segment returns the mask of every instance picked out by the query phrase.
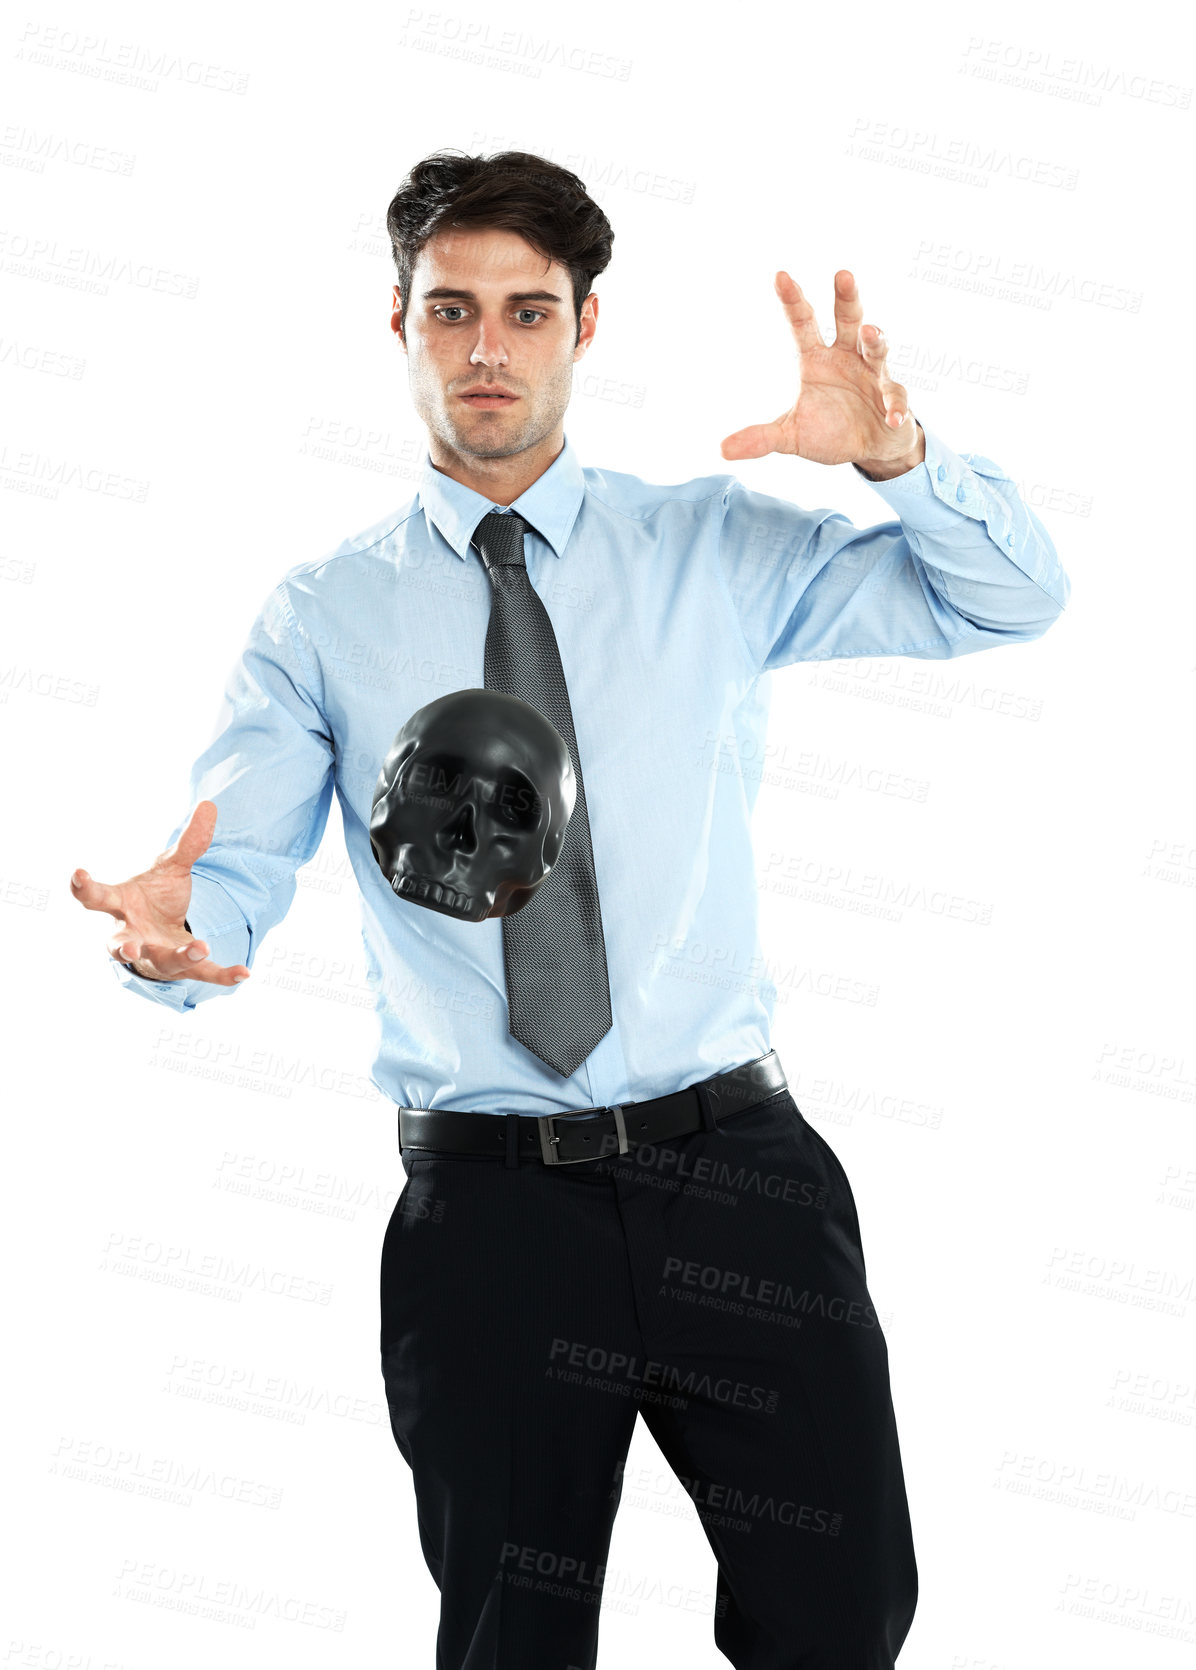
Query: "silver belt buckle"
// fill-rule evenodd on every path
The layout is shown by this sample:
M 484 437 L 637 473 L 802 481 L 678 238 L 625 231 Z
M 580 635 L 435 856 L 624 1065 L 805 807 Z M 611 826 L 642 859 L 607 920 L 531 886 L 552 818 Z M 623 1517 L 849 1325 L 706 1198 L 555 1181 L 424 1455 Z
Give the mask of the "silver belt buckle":
M 597 1156 L 581 1154 L 571 1159 L 562 1159 L 555 1150 L 561 1139 L 552 1130 L 553 1121 L 572 1116 L 558 1113 L 537 1117 L 538 1130 L 541 1153 L 545 1165 L 555 1165 L 586 1162 Z M 613 1112 L 619 1141 L 618 1154 L 628 1153 L 629 1145 L 621 1106 L 615 1105 L 603 1110 Z

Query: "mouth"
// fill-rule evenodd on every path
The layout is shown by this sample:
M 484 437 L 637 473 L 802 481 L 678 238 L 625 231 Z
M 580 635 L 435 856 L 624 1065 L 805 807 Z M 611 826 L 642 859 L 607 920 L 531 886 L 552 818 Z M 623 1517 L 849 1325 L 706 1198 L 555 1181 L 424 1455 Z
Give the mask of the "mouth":
M 399 898 L 405 898 L 442 913 L 472 921 L 484 920 L 487 904 L 444 884 L 407 872 L 400 872 L 393 877 L 391 883 L 392 890 Z
M 470 392 L 458 397 L 465 403 L 478 409 L 498 409 L 507 407 L 515 403 L 519 397 L 503 393 Z

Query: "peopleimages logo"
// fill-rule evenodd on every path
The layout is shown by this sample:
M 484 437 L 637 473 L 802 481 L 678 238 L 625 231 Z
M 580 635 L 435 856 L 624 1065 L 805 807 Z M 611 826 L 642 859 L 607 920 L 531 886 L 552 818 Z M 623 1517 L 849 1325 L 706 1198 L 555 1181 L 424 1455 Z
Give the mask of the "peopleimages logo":
M 626 1155 L 618 1159 L 618 1133 L 606 1133 L 599 1138 L 595 1157 L 604 1173 L 628 1176 L 650 1171 L 667 1175 L 669 1180 L 704 1185 L 723 1190 L 733 1203 L 741 1196 L 755 1196 L 824 1209 L 829 1197 L 827 1188 L 817 1181 L 774 1173 L 763 1173 L 742 1161 L 735 1164 L 721 1158 L 688 1152 L 661 1144 L 645 1143 L 631 1146 Z
M 707 1480 L 690 1479 L 678 1474 L 681 1485 L 698 1508 L 699 1517 L 709 1522 L 716 1514 L 733 1516 L 748 1520 L 770 1520 L 775 1523 L 833 1536 L 840 1535 L 843 1513 L 754 1492 L 748 1493 L 739 1487 Z
M 750 1532 L 752 1520 L 762 1520 L 830 1536 L 839 1536 L 844 1516 L 841 1511 L 783 1499 L 709 1478 L 690 1477 L 682 1473 L 652 1473 L 642 1468 L 629 1477 L 623 1458 L 616 1465 L 608 1498 L 616 1504 L 625 1498 L 633 1505 L 662 1510 L 688 1498 L 705 1525 Z
M 619 1352 L 594 1345 L 554 1337 L 550 1347 L 549 1360 L 559 1378 L 570 1379 L 562 1370 L 576 1371 L 577 1375 L 604 1376 L 617 1383 L 660 1389 L 684 1397 L 697 1396 L 734 1407 L 773 1413 L 777 1405 L 777 1392 L 725 1377 L 714 1378 L 707 1373 L 691 1369 L 683 1371 L 672 1365 Z
M 677 1278 L 686 1285 L 757 1304 L 782 1306 L 792 1311 L 873 1327 L 878 1324 L 874 1307 L 834 1295 L 828 1296 L 805 1289 L 797 1293 L 788 1283 L 772 1280 L 759 1280 L 741 1272 L 700 1265 L 695 1261 L 684 1261 L 675 1257 L 667 1257 L 664 1266 L 664 1276 Z

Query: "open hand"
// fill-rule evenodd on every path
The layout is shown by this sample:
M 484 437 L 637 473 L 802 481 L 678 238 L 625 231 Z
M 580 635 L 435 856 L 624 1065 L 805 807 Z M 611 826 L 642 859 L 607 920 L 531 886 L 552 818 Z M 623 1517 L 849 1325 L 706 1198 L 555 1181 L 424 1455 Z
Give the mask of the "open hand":
M 898 473 L 922 460 L 924 443 L 903 386 L 890 380 L 886 367 L 887 343 L 879 327 L 862 324 L 863 310 L 852 272 L 844 269 L 834 274 L 836 341 L 826 346 L 811 306 L 796 282 L 784 271 L 777 272 L 774 285 L 793 332 L 799 360 L 799 391 L 795 403 L 772 422 L 748 426 L 724 438 L 720 447 L 725 459 L 757 458 L 772 452 L 793 454 L 822 464 L 857 463 L 863 468 Z
M 208 849 L 215 827 L 218 807 L 210 800 L 199 801 L 173 847 L 159 855 L 148 870 L 120 884 L 108 885 L 93 880 L 86 870 L 76 869 L 70 880 L 71 893 L 86 909 L 104 911 L 116 918 L 116 930 L 106 942 L 111 958 L 131 965 L 136 973 L 146 978 L 164 981 L 186 978 L 227 985 L 246 979 L 251 972 L 245 964 L 223 967 L 211 961 L 207 944 L 187 931 L 185 920 L 192 893 L 191 865 Z

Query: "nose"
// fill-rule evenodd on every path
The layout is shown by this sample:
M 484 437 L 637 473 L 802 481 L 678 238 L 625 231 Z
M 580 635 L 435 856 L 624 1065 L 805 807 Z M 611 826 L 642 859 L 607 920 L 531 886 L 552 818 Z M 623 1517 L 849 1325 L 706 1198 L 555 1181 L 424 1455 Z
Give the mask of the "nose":
M 466 801 L 442 827 L 437 836 L 437 842 L 448 850 L 468 854 L 476 852 L 478 845 L 476 815 L 472 802 Z
M 470 358 L 470 363 L 488 366 L 505 365 L 507 361 L 507 355 L 501 336 L 501 331 L 497 321 L 483 319 L 479 321 L 477 342 Z

